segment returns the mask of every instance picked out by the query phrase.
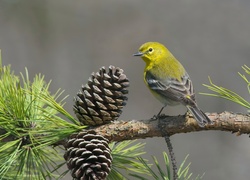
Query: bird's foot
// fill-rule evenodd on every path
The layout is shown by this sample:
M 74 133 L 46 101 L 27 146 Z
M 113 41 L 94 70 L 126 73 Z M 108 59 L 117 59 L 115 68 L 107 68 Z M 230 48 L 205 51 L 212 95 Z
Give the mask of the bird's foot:
M 165 114 L 161 114 L 162 110 L 166 107 L 164 105 L 156 116 L 155 114 L 150 120 L 150 122 L 153 121 L 159 120 L 159 118 L 163 115 Z
M 160 118 L 156 115 L 155 115 L 149 120 L 151 121 L 155 121 L 159 119 Z
M 159 120 L 159 118 L 162 116 L 166 116 L 163 114 L 156 114 L 158 115 L 154 115 L 150 120 L 150 121 L 154 121 Z

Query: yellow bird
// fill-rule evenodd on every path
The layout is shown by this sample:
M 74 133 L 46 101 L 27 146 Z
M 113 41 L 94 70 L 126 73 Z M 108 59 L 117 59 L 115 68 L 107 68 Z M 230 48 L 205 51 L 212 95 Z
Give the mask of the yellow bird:
M 145 61 L 146 65 L 144 71 L 144 81 L 146 85 L 157 99 L 164 104 L 157 116 L 161 115 L 162 109 L 168 105 L 174 106 L 173 105 L 183 104 L 192 114 L 202 128 L 206 124 L 212 124 L 213 122 L 208 118 L 206 114 L 199 109 L 196 102 L 195 95 L 191 79 L 184 68 L 181 64 L 171 53 L 164 45 L 157 42 L 147 42 L 140 47 L 138 52 L 133 55 L 136 56 L 140 56 Z

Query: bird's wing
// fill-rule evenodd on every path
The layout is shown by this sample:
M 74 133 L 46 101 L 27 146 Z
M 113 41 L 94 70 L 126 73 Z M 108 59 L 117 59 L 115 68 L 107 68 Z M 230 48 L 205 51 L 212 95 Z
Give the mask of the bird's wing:
M 174 101 L 179 102 L 185 105 L 196 106 L 194 91 L 193 86 L 188 74 L 186 72 L 185 75 L 181 77 L 181 81 L 178 80 L 173 78 L 169 79 L 160 80 L 156 79 L 154 75 L 150 72 L 148 72 L 150 71 L 146 72 L 145 80 L 152 91 L 154 91 L 158 94 L 170 100 Z

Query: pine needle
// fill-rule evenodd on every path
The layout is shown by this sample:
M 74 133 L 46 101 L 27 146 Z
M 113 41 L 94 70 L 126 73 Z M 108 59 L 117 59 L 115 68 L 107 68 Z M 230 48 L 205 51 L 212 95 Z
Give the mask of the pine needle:
M 145 153 L 143 149 L 145 144 L 143 143 L 139 143 L 135 144 L 134 145 L 135 141 L 124 141 L 122 142 L 116 143 L 112 143 L 109 145 L 112 151 L 112 155 L 113 159 L 112 164 L 112 169 L 110 175 L 109 173 L 108 179 L 112 180 L 115 179 L 121 179 L 124 175 L 120 171 L 124 170 L 130 172 L 134 172 L 144 174 L 147 172 L 144 165 L 139 161 L 138 157 Z
M 57 177 L 57 175 L 53 174 L 58 167 L 57 162 L 63 161 L 62 156 L 58 152 L 59 148 L 52 148 L 53 144 L 58 142 L 66 138 L 71 134 L 79 131 L 86 127 L 80 126 L 78 121 L 71 116 L 63 107 L 66 96 L 61 98 L 63 91 L 59 89 L 55 94 L 51 94 L 49 90 L 50 82 L 46 83 L 43 76 L 39 74 L 34 77 L 33 81 L 30 81 L 27 67 L 25 70 L 25 74 L 20 73 L 20 77 L 15 75 L 11 70 L 11 66 L 2 66 L 0 73 L 0 157 L 0 179 L 51 179 Z
M 236 103 L 248 109 L 249 112 L 250 108 L 250 102 L 245 99 L 241 96 L 235 92 L 226 88 L 219 86 L 215 85 L 212 81 L 210 77 L 209 76 L 209 81 L 210 85 L 204 84 L 202 85 L 208 88 L 210 90 L 214 92 L 215 93 L 200 93 L 200 94 L 217 97 L 223 98 Z M 246 82 L 248 91 L 249 95 L 250 93 L 250 82 L 247 78 L 246 75 L 244 75 L 240 73 L 238 73 L 242 79 Z M 245 65 L 241 68 L 249 75 L 250 75 L 250 68 Z

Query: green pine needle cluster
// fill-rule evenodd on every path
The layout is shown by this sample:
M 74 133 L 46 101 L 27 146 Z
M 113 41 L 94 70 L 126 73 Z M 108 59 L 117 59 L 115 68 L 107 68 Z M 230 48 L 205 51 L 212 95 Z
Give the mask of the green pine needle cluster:
M 78 121 L 73 118 L 63 107 L 63 102 L 64 98 L 61 98 L 63 91 L 59 90 L 54 94 L 49 93 L 49 89 L 50 83 L 46 83 L 43 76 L 39 74 L 35 76 L 32 82 L 30 81 L 27 68 L 24 75 L 21 72 L 20 76 L 16 76 L 11 70 L 10 66 L 1 66 L 0 69 L 0 179 L 47 179 L 56 178 L 56 174 L 50 173 L 59 166 L 57 166 L 58 161 L 62 161 L 62 156 L 60 153 L 58 148 L 53 148 L 53 144 L 84 128 L 79 125 Z M 72 122 L 66 122 L 63 118 L 67 119 Z
M 170 180 L 172 179 L 171 170 L 170 164 L 168 156 L 166 152 L 163 152 L 164 165 L 160 165 L 157 159 L 153 155 L 154 166 L 156 166 L 156 171 L 153 170 L 151 165 L 150 167 L 148 164 L 144 159 L 140 158 L 139 159 L 142 164 L 147 171 L 147 174 L 149 174 L 150 178 L 146 178 L 137 174 L 130 174 L 135 178 L 141 180 L 153 180 L 151 179 L 158 180 Z M 190 162 L 187 166 L 186 164 L 185 166 L 186 160 L 188 156 L 186 156 L 186 158 L 184 160 L 181 164 L 178 170 L 178 179 L 181 180 L 190 180 L 193 174 L 189 172 L 190 168 Z M 199 176 L 196 176 L 195 180 L 199 180 L 202 179 L 203 175 L 202 176 L 198 175 Z M 165 169 L 161 168 L 165 166 Z
M 128 173 L 133 172 L 144 174 L 148 172 L 146 170 L 144 165 L 139 161 L 138 157 L 144 154 L 145 153 L 144 148 L 145 143 L 136 143 L 135 145 L 135 141 L 122 141 L 124 142 L 116 143 L 114 142 L 109 144 L 110 147 L 112 151 L 112 159 L 113 157 L 112 165 L 112 169 L 108 177 L 109 180 L 118 179 L 116 180 L 121 180 L 125 179 L 124 172 Z
M 209 79 L 210 85 L 202 84 L 210 90 L 214 92 L 215 93 L 201 93 L 201 94 L 205 95 L 218 97 L 226 99 L 236 103 L 248 109 L 248 112 L 250 112 L 250 102 L 246 100 L 241 96 L 239 95 L 235 92 L 226 88 L 215 85 L 209 77 Z M 248 80 L 247 76 L 249 76 L 250 76 L 250 68 L 247 66 L 246 65 L 242 66 L 242 68 L 245 72 L 247 75 L 246 77 L 246 75 L 239 73 L 238 73 L 242 79 L 246 82 L 247 90 L 248 88 L 248 92 L 250 95 L 250 80 Z
M 108 177 L 108 180 L 114 180 L 112 179 L 120 180 L 124 180 L 134 178 L 132 179 L 149 180 L 153 179 L 158 180 L 172 180 L 172 176 L 171 163 L 168 156 L 166 152 L 163 152 L 164 164 L 160 165 L 157 159 L 153 155 L 153 160 L 154 164 L 149 164 L 148 160 L 140 157 L 147 152 L 143 151 L 145 144 L 143 143 L 139 143 L 135 144 L 136 141 L 124 141 L 119 143 L 111 143 L 110 146 L 112 150 L 113 163 L 111 172 Z M 190 180 L 193 174 L 189 172 L 191 163 L 185 165 L 188 155 L 181 164 L 178 171 L 178 180 Z M 197 175 L 194 180 L 200 180 L 203 176 Z M 129 174 L 130 177 L 126 178 L 125 174 Z M 156 166 L 156 171 L 153 170 L 154 166 Z M 161 167 L 166 167 L 164 168 Z

